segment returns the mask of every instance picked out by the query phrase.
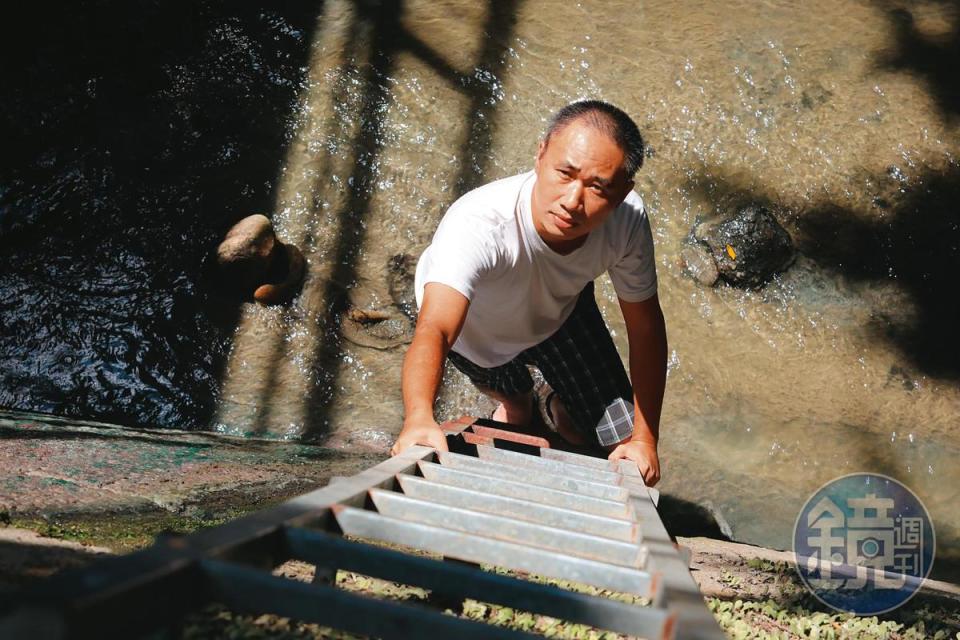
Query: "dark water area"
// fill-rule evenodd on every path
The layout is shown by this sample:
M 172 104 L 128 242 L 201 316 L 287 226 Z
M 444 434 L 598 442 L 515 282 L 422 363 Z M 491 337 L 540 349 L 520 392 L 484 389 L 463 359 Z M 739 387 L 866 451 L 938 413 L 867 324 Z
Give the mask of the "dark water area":
M 0 395 L 0 406 L 139 425 L 197 427 L 208 425 L 217 401 L 218 381 L 235 321 L 236 305 L 218 299 L 206 284 L 205 267 L 209 253 L 230 223 L 252 212 L 269 213 L 281 154 L 288 136 L 317 7 L 290 3 L 267 9 L 235 2 L 103 2 L 21 3 L 5 12 L 0 40 L 3 90 L 0 94 Z

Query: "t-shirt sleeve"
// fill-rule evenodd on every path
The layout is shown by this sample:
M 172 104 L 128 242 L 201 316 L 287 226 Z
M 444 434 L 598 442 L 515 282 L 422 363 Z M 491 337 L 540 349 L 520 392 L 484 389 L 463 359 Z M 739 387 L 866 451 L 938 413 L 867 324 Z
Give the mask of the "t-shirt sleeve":
M 496 243 L 490 235 L 481 233 L 476 224 L 470 224 L 469 216 L 460 216 L 458 220 L 445 221 L 438 229 L 428 250 L 421 280 L 421 286 L 434 282 L 449 286 L 461 293 L 469 300 L 473 299 L 478 281 L 493 270 L 497 262 Z
M 619 298 L 627 302 L 640 302 L 650 298 L 657 293 L 657 278 L 653 240 L 648 218 L 641 204 L 638 210 L 631 211 L 630 223 L 623 231 L 622 252 L 619 259 L 609 270 L 610 277 Z

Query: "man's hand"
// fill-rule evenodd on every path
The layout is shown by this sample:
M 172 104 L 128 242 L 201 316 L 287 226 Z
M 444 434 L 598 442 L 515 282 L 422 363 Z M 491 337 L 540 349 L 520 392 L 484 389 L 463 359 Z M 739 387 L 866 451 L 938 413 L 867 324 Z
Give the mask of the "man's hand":
M 660 468 L 656 443 L 640 440 L 631 440 L 617 445 L 608 456 L 609 460 L 629 459 L 636 463 L 647 487 L 653 487 L 660 479 Z
M 409 447 L 418 444 L 434 448 L 439 451 L 448 451 L 445 434 L 438 424 L 433 420 L 425 421 L 421 420 L 414 422 L 406 421 L 396 441 L 390 451 L 391 456 L 397 455 Z

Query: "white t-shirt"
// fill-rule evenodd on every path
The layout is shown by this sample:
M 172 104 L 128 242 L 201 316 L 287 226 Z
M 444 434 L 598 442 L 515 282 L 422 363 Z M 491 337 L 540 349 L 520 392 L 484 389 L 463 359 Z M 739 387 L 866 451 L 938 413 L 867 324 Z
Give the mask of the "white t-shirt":
M 417 265 L 415 285 L 418 306 L 422 304 L 424 288 L 428 282 L 445 283 L 471 300 L 463 328 L 452 349 L 483 368 L 503 365 L 528 348 L 539 343 L 554 333 L 569 316 L 583 287 L 607 270 L 620 299 L 636 303 L 652 297 L 657 290 L 653 240 L 641 197 L 632 190 L 621 205 L 574 251 L 563 256 L 547 246 L 535 229 L 531 211 L 531 195 L 536 176 L 531 172 L 489 183 L 462 196 L 448 210 Z

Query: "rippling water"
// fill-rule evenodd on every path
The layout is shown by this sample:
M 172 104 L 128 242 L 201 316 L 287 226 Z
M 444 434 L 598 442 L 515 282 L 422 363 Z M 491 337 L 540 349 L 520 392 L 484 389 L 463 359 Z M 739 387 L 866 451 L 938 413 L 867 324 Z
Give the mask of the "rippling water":
M 530 167 L 538 136 L 551 112 L 571 99 L 593 95 L 615 102 L 635 116 L 652 149 L 637 184 L 651 211 L 672 354 L 663 424 L 664 489 L 680 497 L 712 503 L 740 539 L 784 546 L 805 495 L 836 475 L 868 469 L 901 478 L 928 502 L 946 553 L 957 543 L 960 345 L 955 279 L 960 263 L 957 57 L 960 41 L 957 2 L 725 3 L 410 2 L 328 1 L 311 10 L 262 12 L 206 1 L 184 15 L 156 4 L 23 18 L 47 26 L 11 53 L 10 92 L 1 97 L 8 140 L 0 189 L 0 323 L 0 405 L 135 423 L 323 440 L 338 446 L 386 448 L 400 424 L 399 365 L 410 328 L 406 270 L 426 244 L 445 208 L 465 189 Z M 768 202 L 801 248 L 796 266 L 759 292 L 701 288 L 684 276 L 678 261 L 680 243 L 696 220 L 725 211 L 743 199 Z M 281 236 L 302 246 L 311 267 L 302 297 L 288 309 L 235 306 L 205 285 L 204 257 L 230 222 L 256 210 L 271 214 Z M 446 415 L 489 409 L 461 378 L 451 374 L 439 406 Z M 626 347 L 612 289 L 606 281 L 597 289 L 620 346 Z M 379 312 L 384 322 L 357 323 L 355 310 Z

